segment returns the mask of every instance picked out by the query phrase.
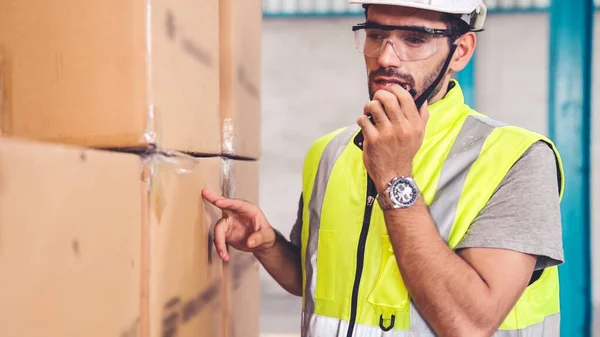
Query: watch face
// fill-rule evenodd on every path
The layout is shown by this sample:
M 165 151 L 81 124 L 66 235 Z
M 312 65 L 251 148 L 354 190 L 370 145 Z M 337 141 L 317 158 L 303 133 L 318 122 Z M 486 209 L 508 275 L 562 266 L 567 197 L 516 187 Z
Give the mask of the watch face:
M 390 193 L 390 198 L 394 204 L 399 205 L 410 205 L 415 202 L 418 197 L 418 192 L 416 187 L 413 183 L 406 179 L 400 179 L 393 183 Z

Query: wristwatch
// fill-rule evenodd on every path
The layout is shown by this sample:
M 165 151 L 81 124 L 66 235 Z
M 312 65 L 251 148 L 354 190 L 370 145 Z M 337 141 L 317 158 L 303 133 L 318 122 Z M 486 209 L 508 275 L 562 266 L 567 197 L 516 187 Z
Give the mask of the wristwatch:
M 420 191 L 414 179 L 402 176 L 393 178 L 388 184 L 388 187 L 382 193 L 376 196 L 382 210 L 387 211 L 385 210 L 407 208 L 411 206 L 417 201 Z

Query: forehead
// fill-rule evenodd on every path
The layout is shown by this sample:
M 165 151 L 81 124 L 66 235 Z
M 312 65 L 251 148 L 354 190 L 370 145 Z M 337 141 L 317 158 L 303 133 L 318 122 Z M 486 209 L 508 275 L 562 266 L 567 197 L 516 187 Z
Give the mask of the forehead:
M 422 26 L 432 28 L 446 28 L 445 24 L 442 20 L 442 13 L 427 10 L 391 5 L 369 5 L 367 21 L 374 22 L 385 25 L 393 25 L 400 26 L 404 25 L 415 26 Z

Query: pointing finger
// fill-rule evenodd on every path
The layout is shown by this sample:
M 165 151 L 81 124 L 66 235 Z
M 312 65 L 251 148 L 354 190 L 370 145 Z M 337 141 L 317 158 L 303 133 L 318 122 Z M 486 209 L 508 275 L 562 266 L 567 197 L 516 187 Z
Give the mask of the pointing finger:
M 256 212 L 255 207 L 251 204 L 247 202 L 237 199 L 232 199 L 222 198 L 224 199 L 217 200 L 214 204 L 222 210 L 234 212 L 243 215 L 254 216 Z
M 212 190 L 210 189 L 203 189 L 202 191 L 202 195 L 204 199 L 213 204 L 214 204 L 218 201 L 226 198 L 218 194 Z

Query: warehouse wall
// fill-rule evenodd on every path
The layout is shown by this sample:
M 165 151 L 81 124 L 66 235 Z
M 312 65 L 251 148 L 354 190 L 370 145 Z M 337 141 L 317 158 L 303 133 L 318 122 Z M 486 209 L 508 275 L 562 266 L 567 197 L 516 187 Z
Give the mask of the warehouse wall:
M 487 22 L 487 30 L 479 35 L 477 51 L 475 62 L 476 99 L 475 106 L 478 110 L 492 117 L 542 133 L 547 134 L 548 88 L 549 68 L 548 45 L 549 28 L 547 22 L 547 14 L 543 13 L 531 14 L 497 15 L 490 16 Z
M 260 197 L 261 205 L 271 223 L 287 236 L 295 220 L 298 201 L 301 190 L 301 173 L 304 156 L 310 145 L 315 139 L 342 126 L 352 124 L 362 112 L 362 107 L 368 99 L 365 70 L 361 54 L 355 51 L 351 27 L 356 18 L 319 19 L 265 20 L 263 36 L 263 93 L 262 142 L 263 156 L 261 168 Z M 262 280 L 265 292 L 282 291 L 264 272 Z
M 261 205 L 273 225 L 287 235 L 296 217 L 297 200 L 301 189 L 301 172 L 304 155 L 311 142 L 320 136 L 339 127 L 354 123 L 368 97 L 362 56 L 354 50 L 353 37 L 350 27 L 362 18 L 348 18 L 306 19 L 266 19 L 264 23 L 263 60 L 263 132 L 262 136 L 263 158 L 261 166 Z M 530 13 L 514 15 L 491 15 L 487 30 L 480 34 L 476 65 L 476 80 L 478 84 L 476 102 L 477 109 L 495 118 L 547 134 L 548 82 L 548 27 L 546 14 Z M 594 157 L 593 176 L 600 176 L 600 142 L 595 137 L 593 151 Z M 265 292 L 284 292 L 263 272 L 262 283 Z M 600 62 L 595 62 L 595 94 L 600 97 Z M 594 260 L 594 276 L 600 285 L 600 258 Z M 596 14 L 596 41 L 600 40 L 600 16 Z M 593 179 L 594 196 L 600 192 L 600 179 Z M 600 135 L 600 121 L 596 118 L 593 123 L 595 134 Z M 593 231 L 593 243 L 600 243 L 600 231 Z M 596 114 L 600 113 L 600 98 L 593 103 Z M 600 304 L 600 291 L 595 291 L 594 302 Z M 600 201 L 593 199 L 593 209 L 600 209 Z M 594 214 L 593 223 L 600 222 L 599 214 Z M 600 55 L 600 43 L 596 43 L 596 55 Z M 599 248 L 594 250 L 594 256 L 600 256 Z

